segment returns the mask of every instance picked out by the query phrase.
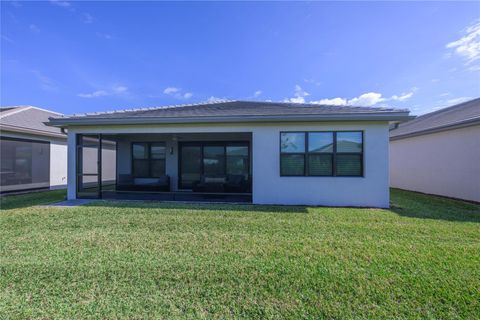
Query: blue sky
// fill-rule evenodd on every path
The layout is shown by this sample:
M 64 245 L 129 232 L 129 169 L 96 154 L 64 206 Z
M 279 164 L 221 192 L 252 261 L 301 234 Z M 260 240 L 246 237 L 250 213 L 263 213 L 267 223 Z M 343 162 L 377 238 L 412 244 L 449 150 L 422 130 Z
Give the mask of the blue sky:
M 480 95 L 480 2 L 312 2 L 306 3 L 274 2 L 195 2 L 69 2 L 65 1 L 27 2 L 1 1 L 1 105 L 33 105 L 68 114 L 161 105 L 184 104 L 223 99 L 262 100 L 386 106 L 408 108 L 415 114 L 421 114 Z

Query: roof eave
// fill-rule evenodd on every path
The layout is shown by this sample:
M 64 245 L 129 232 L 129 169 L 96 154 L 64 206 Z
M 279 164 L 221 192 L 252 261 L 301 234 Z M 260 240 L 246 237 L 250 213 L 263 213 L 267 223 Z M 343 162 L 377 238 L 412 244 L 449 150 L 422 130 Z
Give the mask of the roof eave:
M 291 115 L 287 116 L 283 115 L 255 116 L 216 116 L 194 117 L 130 117 L 108 118 L 51 118 L 47 125 L 51 126 L 62 127 L 77 125 L 83 126 L 102 125 L 113 125 L 118 124 L 122 125 L 143 124 L 180 124 L 203 123 L 240 123 L 263 122 L 307 122 L 330 121 L 406 121 L 415 117 L 409 116 L 407 112 L 390 112 L 388 113 L 375 113 L 350 114 L 316 115 Z
M 65 139 L 67 139 L 67 135 L 66 134 L 50 132 L 21 127 L 11 126 L 12 125 L 1 124 L 0 127 L 0 131 L 4 131 L 9 132 L 36 135 Z
M 439 132 L 468 127 L 480 124 L 480 118 L 479 117 L 465 121 L 440 126 L 412 132 L 407 133 L 393 136 L 390 137 L 390 141 L 393 141 L 408 138 L 429 134 Z M 391 133 L 395 131 L 396 130 L 392 130 Z

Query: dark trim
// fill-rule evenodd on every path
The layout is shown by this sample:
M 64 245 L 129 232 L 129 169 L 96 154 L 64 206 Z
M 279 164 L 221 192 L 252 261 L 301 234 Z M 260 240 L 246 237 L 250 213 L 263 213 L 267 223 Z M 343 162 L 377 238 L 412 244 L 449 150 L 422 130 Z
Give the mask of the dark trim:
M 335 130 L 329 131 L 324 130 L 320 131 L 280 131 L 279 138 L 279 148 L 280 152 L 279 163 L 279 173 L 280 177 L 350 177 L 361 178 L 365 177 L 364 173 L 365 159 L 364 153 L 365 135 L 364 130 Z M 361 152 L 337 152 L 337 132 L 361 132 L 362 136 L 362 148 Z M 361 155 L 361 175 L 337 175 L 337 167 L 336 163 L 337 155 Z M 333 152 L 309 152 L 309 133 L 333 133 Z M 309 173 L 309 155 L 332 155 L 332 175 L 313 175 Z M 282 152 L 281 138 L 283 133 L 304 133 L 305 137 L 305 153 L 298 152 L 292 153 L 286 152 Z M 304 155 L 304 175 L 292 175 L 282 174 L 282 168 L 281 161 L 282 155 Z
M 10 137 L 0 136 L 0 140 L 6 140 L 17 141 L 26 142 L 35 143 L 50 144 L 50 141 L 36 140 L 32 139 L 18 138 Z
M 393 141 L 413 137 L 425 135 L 440 132 L 468 127 L 473 126 L 480 124 L 480 118 L 476 118 L 467 120 L 451 124 L 441 126 L 432 128 L 425 129 L 412 132 L 398 135 L 390 137 L 390 141 Z M 390 133 L 394 133 L 394 131 L 399 129 L 395 129 L 390 131 Z
M 305 114 L 271 115 L 243 115 L 221 116 L 170 117 L 138 117 L 120 116 L 116 118 L 90 118 L 86 117 L 82 118 L 51 118 L 47 125 L 51 126 L 88 125 L 98 125 L 119 124 L 123 125 L 132 124 L 180 123 L 222 123 L 231 122 L 240 123 L 263 122 L 307 122 L 330 121 L 406 121 L 415 118 L 414 116 L 409 116 L 408 112 L 388 111 L 375 113 L 369 112 L 361 113 L 339 114 Z

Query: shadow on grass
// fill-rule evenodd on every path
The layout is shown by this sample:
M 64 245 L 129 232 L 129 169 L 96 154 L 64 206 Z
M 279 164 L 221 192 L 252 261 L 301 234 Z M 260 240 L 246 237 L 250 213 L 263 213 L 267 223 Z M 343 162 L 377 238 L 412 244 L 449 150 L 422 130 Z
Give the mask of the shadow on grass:
M 391 189 L 391 211 L 401 216 L 416 218 L 464 222 L 480 222 L 480 204 L 476 204 L 468 202 L 414 192 L 397 189 Z
M 258 205 L 239 203 L 234 203 L 230 204 L 226 203 L 213 203 L 191 202 L 167 202 L 150 200 L 146 201 L 136 200 L 101 200 L 85 205 L 87 206 L 115 208 L 137 208 L 146 209 L 150 208 L 155 209 L 169 209 L 192 210 L 204 211 L 202 210 L 214 211 L 250 212 L 279 213 L 308 213 L 308 207 L 304 206 L 290 206 L 268 205 Z
M 19 209 L 38 205 L 47 204 L 64 200 L 66 196 L 66 190 L 56 190 L 54 191 L 50 191 L 34 192 L 17 195 L 2 195 L 0 198 L 0 208 L 3 212 L 3 210 Z

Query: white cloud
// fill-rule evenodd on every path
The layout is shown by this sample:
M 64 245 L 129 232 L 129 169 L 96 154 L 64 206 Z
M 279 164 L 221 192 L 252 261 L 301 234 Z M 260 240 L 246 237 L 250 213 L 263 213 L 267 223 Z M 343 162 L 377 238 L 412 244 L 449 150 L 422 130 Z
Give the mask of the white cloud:
M 93 98 L 105 96 L 109 96 L 124 95 L 128 93 L 128 87 L 121 85 L 115 85 L 110 88 L 110 89 L 106 90 L 104 89 L 95 91 L 90 93 L 80 93 L 76 95 L 83 98 Z
M 309 93 L 302 89 L 300 85 L 296 84 L 298 85 L 295 85 L 294 93 L 294 97 L 292 98 L 286 98 L 285 97 L 284 102 L 299 103 L 305 103 L 305 97 L 310 95 Z
M 50 3 L 61 7 L 69 7 L 71 6 L 70 2 L 66 1 L 56 0 L 50 0 Z
M 8 42 L 13 43 L 15 42 L 10 38 L 4 35 L 1 35 L 1 39 L 2 39 Z
M 162 91 L 166 94 L 170 94 L 168 95 L 176 93 L 180 91 L 180 89 L 175 87 L 168 87 Z
M 262 93 L 262 91 L 260 90 L 258 90 L 254 92 L 254 96 L 255 98 L 261 95 Z
M 180 88 L 174 87 L 168 87 L 163 90 L 163 93 L 168 95 L 172 96 L 177 99 L 190 99 L 193 95 L 193 93 L 189 92 L 184 92 L 184 90 Z
M 400 95 L 394 95 L 389 98 L 384 98 L 381 93 L 371 92 L 365 93 L 351 99 L 344 98 L 340 97 L 332 98 L 327 98 L 316 101 L 310 101 L 310 103 L 315 104 L 335 105 L 339 106 L 346 105 L 358 106 L 367 107 L 376 105 L 382 102 L 390 101 L 390 100 L 403 102 L 411 98 L 416 90 L 419 88 L 413 87 L 410 92 L 404 93 Z
M 34 33 L 39 33 L 40 31 L 40 29 L 34 24 L 30 24 L 29 26 L 29 30 Z
M 443 97 L 450 95 L 450 92 L 446 92 L 444 93 L 443 93 L 438 96 Z
M 214 97 L 216 96 L 212 96 L 206 100 L 208 101 L 206 102 L 211 103 L 222 102 L 228 100 L 224 98 Z
M 339 106 L 348 104 L 346 99 L 337 97 L 337 98 L 328 99 L 323 99 L 316 101 L 312 101 L 310 102 L 314 104 L 329 105 L 335 105 Z
M 98 90 L 91 93 L 79 93 L 78 96 L 84 98 L 91 98 L 105 96 L 109 95 L 109 93 L 107 91 L 103 90 Z
M 385 101 L 385 98 L 382 98 L 382 94 L 374 92 L 368 92 L 370 93 L 365 93 L 359 96 L 352 99 L 348 100 L 347 104 L 355 106 L 372 106 L 383 101 Z
M 39 82 L 40 84 L 41 89 L 47 91 L 54 91 L 58 90 L 58 87 L 56 83 L 50 78 L 46 76 L 41 72 L 38 70 L 30 70 L 31 72 Z
M 97 31 L 96 35 L 101 38 L 108 40 L 112 39 L 113 38 L 110 34 L 98 32 Z
M 69 1 L 55 0 L 50 0 L 50 3 L 53 5 L 57 5 L 55 6 L 61 7 L 72 12 L 75 12 L 75 8 L 73 8 L 73 7 Z
M 448 104 L 453 105 L 461 103 L 466 101 L 474 99 L 471 97 L 460 97 L 458 98 L 451 99 L 447 101 Z
M 413 96 L 413 92 L 408 92 L 410 93 L 404 93 L 399 96 L 395 95 L 394 95 L 390 98 L 393 100 L 399 101 L 403 101 L 407 100 Z
M 94 19 L 93 16 L 88 13 L 83 13 L 83 21 L 85 24 L 89 24 L 93 23 Z
M 446 48 L 453 49 L 456 54 L 466 60 L 465 65 L 470 65 L 480 59 L 480 20 L 477 20 L 474 24 L 466 28 L 463 33 L 464 35 L 459 39 L 455 41 L 451 42 L 446 45 Z

